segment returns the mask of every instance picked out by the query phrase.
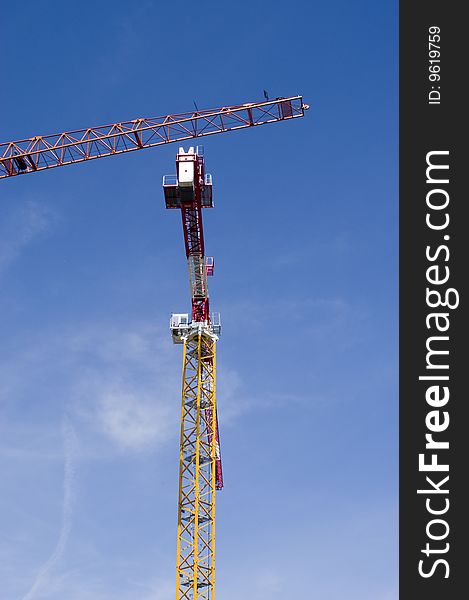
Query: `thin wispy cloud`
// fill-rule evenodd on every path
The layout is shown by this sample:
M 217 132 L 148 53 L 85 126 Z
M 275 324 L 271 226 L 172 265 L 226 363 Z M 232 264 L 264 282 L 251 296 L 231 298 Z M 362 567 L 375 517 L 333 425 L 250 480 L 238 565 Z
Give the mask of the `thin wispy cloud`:
M 48 208 L 35 201 L 26 201 L 18 204 L 18 208 L 12 211 L 0 224 L 0 274 L 8 268 L 31 243 L 45 235 L 52 227 L 56 220 L 56 215 L 51 212 Z
M 52 553 L 45 563 L 40 567 L 35 579 L 28 592 L 23 596 L 22 600 L 34 600 L 42 592 L 47 584 L 49 576 L 60 561 L 65 551 L 68 539 L 70 535 L 72 524 L 72 518 L 74 495 L 75 469 L 75 459 L 77 451 L 77 440 L 74 428 L 68 418 L 64 417 L 62 424 L 62 432 L 64 448 L 64 464 L 63 495 L 61 525 L 58 541 Z
M 92 327 L 68 338 L 68 345 L 75 367 L 76 378 L 72 392 L 74 411 L 86 421 L 90 428 L 96 430 L 122 450 L 139 451 L 159 447 L 177 432 L 176 422 L 180 412 L 176 408 L 178 402 L 180 382 L 180 371 L 172 361 L 171 344 L 166 335 L 153 326 L 142 323 L 124 328 L 104 327 Z
M 59 412 L 65 406 L 76 418 L 76 424 L 88 440 L 84 452 L 92 454 L 94 448 L 98 446 L 103 449 L 103 442 L 107 442 L 108 450 L 137 451 L 159 448 L 170 438 L 178 435 L 180 392 L 180 353 L 174 351 L 169 335 L 153 325 L 142 322 L 125 324 L 119 327 L 93 322 L 72 329 L 40 332 L 12 348 L 6 348 L 0 364 L 0 399 L 5 416 L 19 407 L 29 405 L 33 398 L 35 406 L 44 399 Z M 8 450 L 6 440 L 3 449 Z
M 0 365 L 0 401 L 6 414 L 18 407 L 29 404 L 33 398 L 36 405 L 46 393 L 48 402 L 55 404 L 58 412 L 64 407 L 76 417 L 76 424 L 87 439 L 83 453 L 90 456 L 95 452 L 139 452 L 159 449 L 168 441 L 177 437 L 179 433 L 182 352 L 172 344 L 168 334 L 152 324 L 137 322 L 124 324 L 119 327 L 102 323 L 90 322 L 74 329 L 39 332 L 35 338 L 7 349 Z M 234 422 L 260 402 L 258 397 L 255 402 L 243 393 L 243 384 L 237 370 L 223 364 L 219 371 L 217 391 L 220 421 L 226 424 Z M 28 456 L 29 448 L 8 446 L 8 441 L 4 437 L 2 453 Z
M 120 382 L 106 384 L 99 389 L 93 390 L 95 400 L 91 415 L 90 415 L 102 433 L 124 450 L 140 450 L 161 445 L 176 431 L 174 415 L 171 409 L 171 398 L 156 398 L 147 391 L 138 390 L 134 386 Z

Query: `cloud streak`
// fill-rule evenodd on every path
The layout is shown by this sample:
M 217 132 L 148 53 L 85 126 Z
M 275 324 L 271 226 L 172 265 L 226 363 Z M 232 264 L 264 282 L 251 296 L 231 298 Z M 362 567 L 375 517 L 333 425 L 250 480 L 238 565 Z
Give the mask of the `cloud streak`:
M 159 448 L 179 431 L 177 424 L 180 413 L 180 353 L 172 345 L 168 335 L 152 324 L 139 321 L 116 326 L 103 323 L 85 323 L 73 328 L 39 332 L 32 340 L 30 335 L 25 342 L 16 340 L 16 347 L 0 350 L 0 382 L 0 418 L 3 411 L 4 419 L 25 407 L 46 402 L 52 410 L 61 412 L 64 401 L 68 412 L 78 419 L 76 423 L 85 442 L 81 458 L 103 456 L 116 449 L 120 451 L 137 452 Z M 5 435 L 13 440 L 12 448 L 4 439 L 4 451 L 15 452 L 14 436 L 9 436 L 10 428 Z M 50 426 L 45 422 L 41 425 L 46 432 Z M 40 421 L 36 420 L 30 427 L 37 428 Z M 24 448 L 17 448 L 18 452 L 24 452 Z
M 180 390 L 179 370 L 173 362 L 170 341 L 156 327 L 145 324 L 136 324 L 127 328 L 93 327 L 69 339 L 68 344 L 76 365 L 73 370 L 80 376 L 73 389 L 73 405 L 76 413 L 88 423 L 90 430 L 96 430 L 120 449 L 126 451 L 140 451 L 160 446 L 177 432 L 176 421 L 179 415 L 177 408 Z
M 168 399 L 152 403 L 152 397 L 146 392 L 138 392 L 131 387 L 127 387 L 124 383 L 116 383 L 106 386 L 97 393 L 94 414 L 100 430 L 115 443 L 123 449 L 130 450 L 139 450 L 164 443 L 172 434 L 174 419 L 173 412 L 170 408 Z
M 4 407 L 5 416 L 34 401 L 34 405 L 46 401 L 60 412 L 65 401 L 68 412 L 76 417 L 81 436 L 85 441 L 81 458 L 99 458 L 115 451 L 133 453 L 159 450 L 179 433 L 181 390 L 181 349 L 173 346 L 167 334 L 151 323 L 139 321 L 116 326 L 97 322 L 84 323 L 72 329 L 41 332 L 33 339 L 21 344 L 21 351 L 6 349 L 4 364 L 0 366 L 0 402 Z M 292 400 L 266 394 L 261 398 L 250 397 L 237 370 L 225 364 L 219 368 L 217 392 L 221 427 L 231 425 L 251 410 L 267 407 Z M 25 454 L 26 450 L 14 442 L 10 447 L 5 439 L 1 452 Z M 36 429 L 37 421 L 29 426 Z M 43 423 L 44 430 L 48 429 L 47 423 Z M 26 371 L 29 378 L 23 378 Z
M 60 534 L 55 548 L 49 558 L 40 568 L 32 585 L 27 593 L 23 596 L 22 600 L 34 600 L 37 596 L 38 592 L 46 585 L 50 574 L 61 559 L 65 551 L 68 539 L 70 535 L 72 523 L 73 502 L 75 474 L 75 460 L 77 448 L 77 441 L 75 431 L 69 419 L 64 416 L 62 424 L 62 432 L 64 448 L 64 469 L 63 492 L 62 514 Z
M 3 222 L 0 231 L 0 274 L 6 270 L 18 257 L 24 249 L 34 241 L 47 233 L 56 217 L 49 210 L 34 201 L 27 201 L 21 205 L 21 207 L 11 213 Z

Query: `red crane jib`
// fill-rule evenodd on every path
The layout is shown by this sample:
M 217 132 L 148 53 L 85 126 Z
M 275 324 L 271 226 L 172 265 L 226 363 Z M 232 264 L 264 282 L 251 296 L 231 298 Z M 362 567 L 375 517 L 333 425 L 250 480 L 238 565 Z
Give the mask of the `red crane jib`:
M 264 101 L 148 118 L 140 118 L 107 125 L 42 136 L 38 135 L 24 139 L 0 144 L 0 179 L 11 177 L 128 152 L 195 138 L 303 117 L 308 105 L 304 104 L 301 96 L 291 96 Z M 202 198 L 202 207 L 207 199 Z

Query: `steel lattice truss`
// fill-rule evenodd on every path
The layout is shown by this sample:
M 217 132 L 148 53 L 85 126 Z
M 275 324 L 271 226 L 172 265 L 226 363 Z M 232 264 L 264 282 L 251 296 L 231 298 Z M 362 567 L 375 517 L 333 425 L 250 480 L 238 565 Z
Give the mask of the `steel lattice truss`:
M 142 118 L 110 125 L 44 136 L 37 136 L 19 141 L 0 144 L 0 178 L 5 178 L 132 151 L 185 140 L 304 116 L 304 110 L 309 107 L 303 103 L 301 95 L 292 97 L 209 110 L 204 110 L 146 119 Z
M 180 479 L 179 487 L 176 600 L 214 600 L 215 568 L 215 504 L 216 460 L 217 452 L 215 436 L 216 420 L 215 365 L 216 339 L 208 330 L 192 333 L 184 343 L 184 356 L 181 435 L 180 446 Z

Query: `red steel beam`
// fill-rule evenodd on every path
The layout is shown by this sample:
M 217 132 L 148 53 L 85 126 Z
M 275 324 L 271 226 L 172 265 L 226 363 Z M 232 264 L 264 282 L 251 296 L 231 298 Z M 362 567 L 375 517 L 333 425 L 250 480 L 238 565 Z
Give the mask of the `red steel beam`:
M 142 118 L 110 125 L 44 136 L 37 136 L 19 141 L 0 144 L 0 179 L 118 154 L 215 134 L 302 117 L 308 105 L 304 104 L 301 95 L 209 110 L 204 110 L 145 119 Z

